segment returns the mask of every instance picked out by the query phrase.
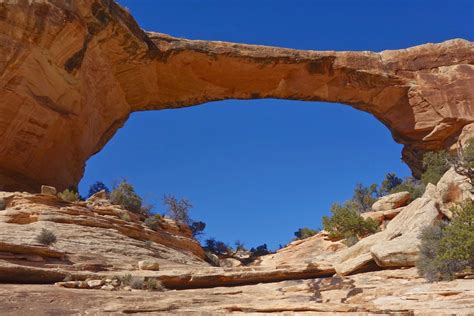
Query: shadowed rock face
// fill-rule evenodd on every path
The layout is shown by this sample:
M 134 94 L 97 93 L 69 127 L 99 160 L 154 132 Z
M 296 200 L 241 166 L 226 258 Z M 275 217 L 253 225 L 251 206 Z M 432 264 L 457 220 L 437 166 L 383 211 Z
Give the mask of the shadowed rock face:
M 53 185 L 60 189 L 77 184 L 82 176 L 87 159 L 99 151 L 124 123 L 132 112 L 185 107 L 216 100 L 270 98 L 338 102 L 372 114 L 389 128 L 396 142 L 404 144 L 403 158 L 417 175 L 420 171 L 420 157 L 424 151 L 451 147 L 464 127 L 474 121 L 474 43 L 462 40 L 453 40 L 438 44 L 428 44 L 398 51 L 364 52 L 305 51 L 219 42 L 193 41 L 143 31 L 129 14 L 112 1 L 101 0 L 65 1 L 47 1 L 30 4 L 25 0 L 0 5 L 0 189 L 38 191 L 41 184 Z

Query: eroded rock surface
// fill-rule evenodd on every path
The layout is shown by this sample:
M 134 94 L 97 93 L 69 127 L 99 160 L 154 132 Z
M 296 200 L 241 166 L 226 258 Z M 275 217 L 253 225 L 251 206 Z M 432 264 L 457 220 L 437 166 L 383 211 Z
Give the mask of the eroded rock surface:
M 30 315 L 34 305 L 36 314 L 129 314 L 133 313 L 144 314 L 204 314 L 208 315 L 238 313 L 275 313 L 323 315 L 471 315 L 474 308 L 474 280 L 462 279 L 450 282 L 428 283 L 423 279 L 417 277 L 415 269 L 406 270 L 389 270 L 359 274 L 347 277 L 287 281 L 243 286 L 158 292 L 136 291 L 129 292 L 119 291 L 68 289 L 49 285 L 0 285 L 0 301 L 3 315 Z
M 55 196 L 24 193 L 3 193 L 7 208 L 0 212 L 0 281 L 18 282 L 22 283 L 33 282 L 46 283 L 60 281 L 69 274 L 76 274 L 83 277 L 99 272 L 137 270 L 139 261 L 151 262 L 166 269 L 182 266 L 191 265 L 196 267 L 209 265 L 203 261 L 204 253 L 198 242 L 191 238 L 191 233 L 188 227 L 176 225 L 172 220 L 164 219 L 160 224 L 160 228 L 156 231 L 147 228 L 136 214 L 131 213 L 105 200 L 90 200 L 86 202 L 69 203 L 62 201 Z M 49 246 L 39 245 L 36 238 L 44 227 L 56 235 L 57 241 Z
M 0 189 L 39 191 L 41 184 L 53 185 L 60 191 L 80 180 L 88 157 L 100 150 L 124 123 L 132 112 L 182 107 L 226 99 L 274 98 L 338 102 L 372 114 L 390 129 L 396 141 L 405 145 L 402 156 L 415 173 L 419 173 L 421 155 L 424 151 L 450 147 L 455 144 L 464 126 L 474 122 L 474 44 L 461 39 L 393 51 L 367 52 L 302 51 L 270 47 L 219 42 L 185 40 L 158 33 L 144 32 L 127 12 L 112 1 L 86 0 L 82 1 L 9 1 L 0 3 Z

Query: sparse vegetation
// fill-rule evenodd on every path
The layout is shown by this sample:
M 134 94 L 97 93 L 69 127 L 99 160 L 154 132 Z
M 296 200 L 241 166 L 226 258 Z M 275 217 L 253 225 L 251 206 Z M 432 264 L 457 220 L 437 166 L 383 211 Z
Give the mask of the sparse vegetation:
M 163 219 L 161 215 L 160 214 L 156 214 L 145 219 L 144 224 L 149 228 L 156 231 L 157 230 L 158 230 Z
M 187 225 L 191 225 L 191 220 L 189 216 L 189 211 L 193 206 L 188 199 L 183 198 L 179 200 L 173 195 L 165 195 L 163 199 L 163 204 L 167 207 L 167 211 L 171 218 L 176 221 Z
M 133 186 L 129 183 L 124 180 L 118 184 L 113 190 L 110 195 L 110 199 L 113 204 L 119 205 L 128 210 L 134 213 L 143 214 L 142 208 L 142 204 L 143 200 L 135 191 Z
M 58 197 L 64 201 L 72 203 L 73 202 L 79 201 L 80 199 L 79 193 L 72 189 L 67 189 L 62 192 L 58 193 Z
M 228 254 L 232 252 L 232 249 L 228 245 L 221 241 L 217 241 L 216 239 L 212 238 L 205 240 L 205 245 L 203 248 L 211 253 L 218 255 L 223 255 Z
M 429 183 L 436 185 L 444 173 L 449 169 L 450 165 L 449 160 L 450 162 L 450 157 L 446 151 L 438 151 L 436 152 L 427 152 L 423 157 L 423 166 L 425 170 L 421 177 L 423 184 L 426 185 Z
M 272 252 L 268 249 L 267 244 L 263 244 L 254 248 L 252 247 L 250 250 L 251 256 L 253 257 L 257 257 L 266 255 L 271 253 Z
M 41 232 L 37 235 L 36 240 L 39 243 L 45 245 L 50 245 L 56 242 L 57 240 L 57 238 L 54 233 L 47 229 L 43 228 L 42 228 Z
M 164 291 L 165 289 L 161 282 L 160 281 L 153 278 L 150 278 L 146 280 L 144 285 L 147 290 L 152 291 Z
M 420 255 L 417 264 L 417 268 L 420 275 L 424 277 L 429 281 L 450 280 L 454 278 L 456 273 L 469 269 L 474 270 L 474 203 L 470 202 L 459 209 L 452 210 L 455 215 L 451 223 L 440 222 L 433 226 L 428 227 L 424 229 L 421 235 Z
M 394 173 L 387 173 L 385 177 L 380 186 L 378 193 L 379 196 L 384 196 L 394 192 L 394 190 L 404 182 L 401 178 L 400 178 Z M 400 192 L 402 191 L 397 191 Z
M 103 182 L 99 181 L 97 181 L 89 187 L 88 198 L 97 193 L 101 191 L 105 191 L 108 194 L 110 194 L 110 190 Z
M 425 186 L 421 181 L 416 179 L 412 177 L 407 177 L 407 178 L 403 180 L 400 184 L 391 189 L 390 193 L 404 192 L 405 191 L 409 192 L 411 196 L 411 200 L 414 200 L 422 196 L 425 190 Z
M 300 240 L 308 238 L 317 234 L 319 232 L 316 230 L 312 229 L 305 227 L 306 228 L 301 228 L 297 230 L 294 234 L 296 238 Z
M 202 235 L 204 230 L 207 224 L 201 221 L 193 221 L 190 226 L 190 228 L 192 232 L 194 238 L 199 237 L 197 236 Z
M 371 211 L 371 207 L 377 199 L 378 195 L 377 185 L 373 184 L 367 187 L 358 182 L 355 187 L 353 196 L 349 203 L 353 204 L 354 209 L 359 213 L 368 212 L 366 211 Z
M 470 182 L 474 184 L 474 138 L 470 138 L 466 143 L 463 149 L 458 150 L 457 156 L 453 163 L 455 169 L 457 173 L 464 175 L 469 178 Z
M 343 205 L 335 203 L 331 208 L 332 216 L 330 217 L 324 216 L 322 220 L 324 229 L 329 232 L 331 238 L 343 239 L 352 239 L 357 238 L 357 240 L 378 231 L 378 223 L 371 218 L 365 219 L 360 216 L 357 210 L 352 203 L 347 203 Z
M 120 216 L 121 219 L 125 221 L 130 222 L 131 220 L 131 218 L 129 214 L 127 213 L 122 213 Z

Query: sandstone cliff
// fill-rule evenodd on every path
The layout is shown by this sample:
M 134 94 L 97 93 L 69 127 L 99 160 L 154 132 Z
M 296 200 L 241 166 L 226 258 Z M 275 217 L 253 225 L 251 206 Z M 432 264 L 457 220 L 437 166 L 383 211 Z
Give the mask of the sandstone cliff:
M 87 159 L 101 149 L 134 111 L 156 110 L 189 106 L 225 99 L 277 98 L 344 103 L 357 109 L 371 113 L 391 130 L 395 141 L 404 144 L 403 157 L 417 175 L 420 170 L 420 157 L 424 151 L 451 147 L 465 126 L 474 121 L 474 44 L 464 40 L 453 40 L 438 44 L 429 44 L 395 51 L 369 52 L 300 51 L 288 49 L 218 42 L 194 41 L 143 31 L 128 13 L 112 1 L 99 0 L 69 1 L 25 1 L 0 3 L 0 189 L 38 191 L 41 184 L 55 185 L 60 190 L 78 183 L 82 176 Z

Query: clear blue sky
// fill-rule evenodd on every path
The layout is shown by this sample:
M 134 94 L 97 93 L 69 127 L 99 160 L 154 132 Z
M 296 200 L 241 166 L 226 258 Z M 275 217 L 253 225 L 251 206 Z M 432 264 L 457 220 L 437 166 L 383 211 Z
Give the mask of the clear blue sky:
M 86 194 L 89 185 L 99 179 L 111 186 L 116 179 L 125 178 L 135 185 L 138 192 L 162 212 L 161 198 L 165 192 L 189 198 L 195 206 L 191 214 L 193 218 L 207 222 L 206 237 L 213 237 L 232 244 L 237 239 L 250 246 L 266 243 L 273 249 L 288 242 L 299 227 L 321 227 L 321 216 L 328 214 L 331 203 L 351 198 L 354 184 L 380 182 L 387 172 L 395 172 L 401 176 L 409 176 L 409 170 L 400 160 L 401 146 L 393 141 L 388 130 L 372 116 L 342 105 L 275 100 L 256 100 L 252 101 L 223 101 L 185 109 L 159 111 L 133 114 L 128 122 L 102 151 L 88 161 L 86 172 L 80 186 L 82 194 Z M 474 39 L 474 1 L 434 0 L 369 1 L 305 0 L 294 1 L 262 0 L 120 0 L 121 4 L 127 7 L 144 29 L 194 39 L 219 40 L 318 50 L 371 50 L 398 49 L 429 42 L 438 42 L 454 38 Z

